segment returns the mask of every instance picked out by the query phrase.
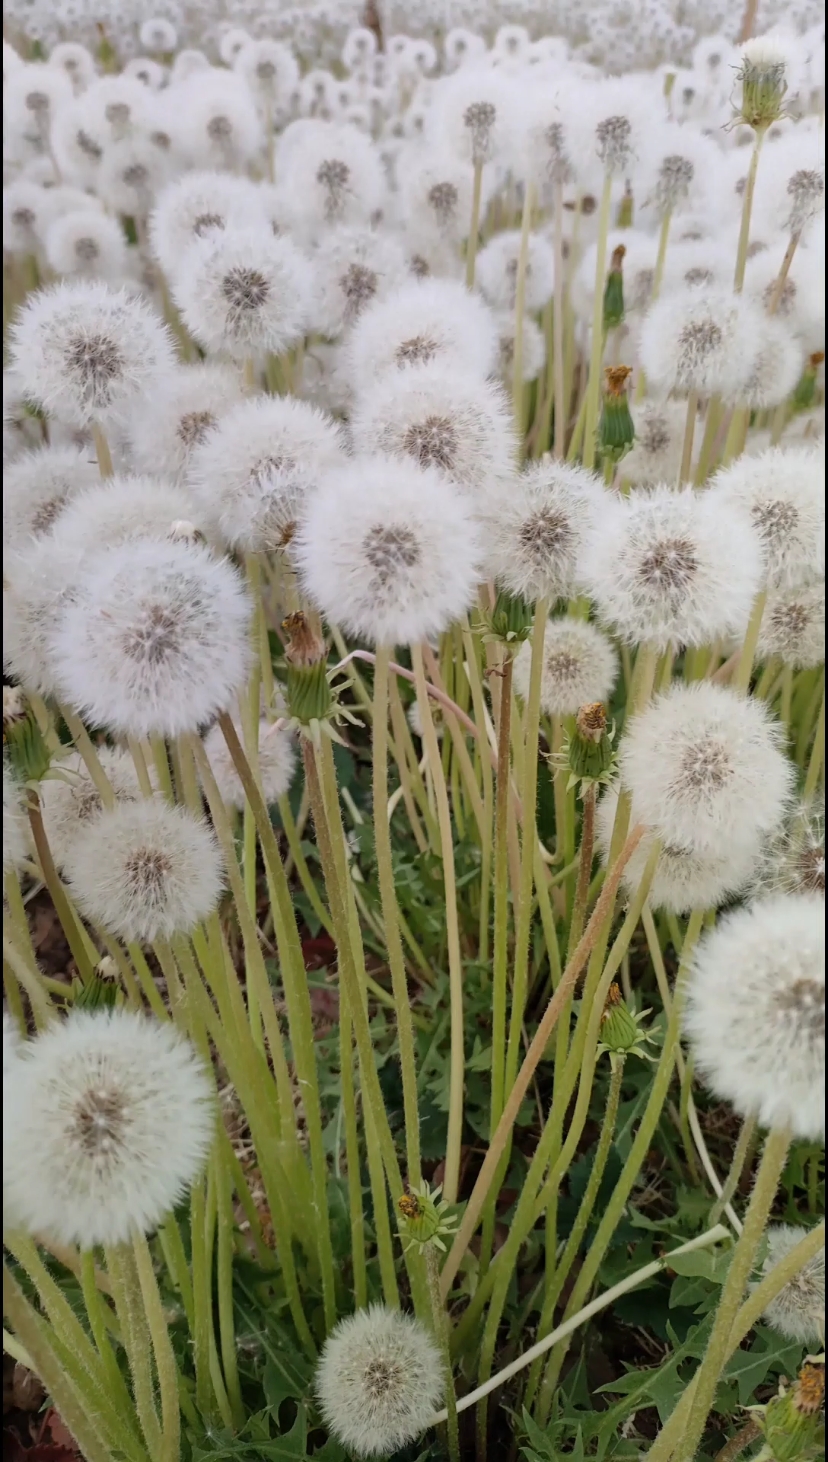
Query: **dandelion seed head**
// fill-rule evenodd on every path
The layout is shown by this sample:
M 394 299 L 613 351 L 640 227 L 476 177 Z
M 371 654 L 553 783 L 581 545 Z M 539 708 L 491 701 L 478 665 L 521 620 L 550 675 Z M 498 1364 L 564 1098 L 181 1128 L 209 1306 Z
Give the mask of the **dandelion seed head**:
M 825 1324 L 825 1253 L 823 1248 L 807 1262 L 770 1303 L 764 1314 L 765 1321 L 787 1340 L 802 1345 L 817 1346 L 823 1343 Z M 762 1267 L 762 1277 L 768 1276 L 781 1261 L 786 1258 L 805 1236 L 806 1230 L 800 1226 L 773 1223 L 766 1231 L 768 1252 Z

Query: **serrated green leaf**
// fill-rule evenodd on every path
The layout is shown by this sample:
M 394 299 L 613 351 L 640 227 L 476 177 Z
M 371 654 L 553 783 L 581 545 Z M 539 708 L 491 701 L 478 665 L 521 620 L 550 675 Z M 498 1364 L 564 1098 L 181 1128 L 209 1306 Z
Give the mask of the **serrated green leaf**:
M 750 1350 L 737 1352 L 728 1363 L 723 1374 L 723 1380 L 736 1382 L 740 1406 L 746 1406 L 757 1389 L 769 1378 L 783 1374 L 789 1376 L 795 1375 L 802 1361 L 803 1346 L 796 1342 L 791 1342 L 766 1327 L 759 1327 Z

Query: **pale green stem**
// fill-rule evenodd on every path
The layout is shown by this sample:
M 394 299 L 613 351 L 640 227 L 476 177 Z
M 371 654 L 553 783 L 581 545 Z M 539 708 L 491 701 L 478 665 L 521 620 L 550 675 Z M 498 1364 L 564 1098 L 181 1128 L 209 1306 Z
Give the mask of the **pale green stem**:
M 803 799 L 807 804 L 814 796 L 818 787 L 824 759 L 825 719 L 825 689 L 823 684 L 822 697 L 814 735 L 814 740 L 808 765 L 803 792 Z
M 747 1116 L 743 1120 L 729 1171 L 721 1193 L 711 1209 L 710 1218 L 711 1223 L 717 1222 L 735 1196 L 757 1128 L 757 1120 L 755 1116 Z
M 698 487 L 703 486 L 712 470 L 714 452 L 722 419 L 723 409 L 720 396 L 714 396 L 709 399 L 705 417 L 705 425 L 694 477 L 694 485 Z
M 476 162 L 474 166 L 471 211 L 466 257 L 466 268 L 465 279 L 466 287 L 470 290 L 474 288 L 475 280 L 475 271 L 480 221 L 483 162 Z
M 682 451 L 677 480 L 677 488 L 689 482 L 691 477 L 692 458 L 696 421 L 698 413 L 698 392 L 690 391 L 687 399 L 687 403 Z
M 759 158 L 765 135 L 765 128 L 758 128 L 756 132 L 744 189 L 742 211 L 734 277 L 734 292 L 740 293 L 743 287 L 748 254 L 751 218 Z
M 48 891 L 64 932 L 83 984 L 88 984 L 95 976 L 78 923 L 56 869 L 43 822 L 39 797 L 36 789 L 29 787 L 27 791 L 27 807 L 29 822 L 38 862 Z
M 586 406 L 584 428 L 583 465 L 591 469 L 595 463 L 596 441 L 601 384 L 601 371 L 604 342 L 603 319 L 603 301 L 605 281 L 607 248 L 611 207 L 612 175 L 608 170 L 604 178 L 598 218 L 598 229 L 590 360 L 586 392 Z
M 29 1000 L 37 1029 L 44 1029 L 53 1018 L 56 1012 L 48 995 L 41 983 L 41 978 L 38 972 L 32 969 L 27 961 L 4 933 L 3 942 L 3 952 L 4 964 L 8 966 L 15 979 Z
M 107 438 L 99 423 L 94 422 L 91 428 L 100 477 L 106 480 L 114 475 L 114 467 L 111 452 Z
M 457 1201 L 461 1158 L 465 1070 L 463 1000 L 463 975 L 460 943 L 451 813 L 425 674 L 421 646 L 412 644 L 411 651 L 425 748 L 434 782 L 444 879 L 446 931 L 448 954 L 451 1021 L 448 1129 L 443 1189 L 445 1201 L 453 1204 Z
M 434 1244 L 430 1243 L 426 1248 L 425 1261 L 432 1311 L 432 1323 L 443 1361 L 445 1380 L 448 1450 L 450 1462 L 461 1462 L 460 1444 L 452 1361 L 449 1340 L 449 1324 L 441 1294 L 438 1252 Z
M 373 804 L 374 834 L 384 931 L 396 1008 L 397 1030 L 402 1078 L 408 1178 L 414 1187 L 420 1183 L 419 1117 L 414 1036 L 395 888 L 390 831 L 387 814 L 388 792 L 388 692 L 390 648 L 377 645 L 374 680 L 374 712 L 372 734 Z
M 755 600 L 739 659 L 730 682 L 732 688 L 741 694 L 746 695 L 748 691 L 767 598 L 767 591 L 762 591 Z
M 528 180 L 525 184 L 515 290 L 515 327 L 512 372 L 512 392 L 514 421 L 518 434 L 522 437 L 523 425 L 523 396 L 524 392 L 523 365 L 524 324 L 526 293 L 526 281 L 530 238 L 535 191 L 533 186 Z
M 159 1462 L 180 1462 L 180 1444 L 179 1374 L 164 1312 L 150 1251 L 144 1233 L 136 1230 L 133 1240 L 133 1253 L 144 1309 L 151 1338 L 159 1384 L 162 1416 L 161 1446 L 158 1454 Z
M 552 369 L 554 413 L 554 435 L 553 454 L 556 459 L 563 460 L 565 443 L 566 419 L 564 357 L 564 318 L 565 273 L 563 251 L 563 186 L 561 182 L 555 182 L 553 208 L 554 289 L 553 342 L 553 364 Z
M 667 252 L 672 214 L 672 209 L 667 209 L 662 218 L 660 226 L 658 248 L 654 273 L 652 289 L 650 300 L 651 304 L 658 299 L 663 281 Z
M 205 1188 L 205 1180 L 201 1177 L 191 1190 L 190 1203 L 191 1258 L 194 1321 L 192 1332 L 195 1373 L 196 1407 L 201 1417 L 208 1417 L 214 1414 L 214 1394 L 211 1382 L 209 1355 L 210 1351 L 211 1319 L 213 1304 L 212 1275 L 212 1255 L 206 1248 L 207 1234 Z
M 109 1338 L 109 1332 L 114 1318 L 100 1292 L 97 1283 L 93 1249 L 81 1250 L 81 1283 L 84 1302 L 92 1333 L 107 1376 L 107 1384 L 111 1389 L 113 1394 L 126 1391 Z M 123 1399 L 129 1400 L 126 1394 Z
M 88 772 L 105 808 L 113 808 L 115 804 L 115 795 L 98 756 L 96 749 L 81 718 L 69 706 L 61 705 L 60 711 L 77 749 L 83 760 Z
M 132 1252 L 125 1246 L 114 1246 L 105 1250 L 107 1269 L 131 1376 L 136 1407 L 142 1430 L 151 1456 L 160 1460 L 164 1455 L 161 1449 L 161 1431 L 156 1410 L 152 1366 L 151 1340 Z
M 721 1294 L 712 1331 L 696 1380 L 695 1392 L 686 1430 L 677 1449 L 677 1462 L 695 1462 L 708 1416 L 714 1402 L 717 1385 L 729 1353 L 729 1340 L 776 1194 L 790 1146 L 790 1131 L 786 1130 L 770 1130 L 757 1173 L 749 1207 L 745 1215 L 743 1231 L 736 1245 Z
M 244 1427 L 246 1416 L 239 1380 L 233 1307 L 233 1236 L 232 1175 L 218 1145 L 214 1154 L 214 1179 L 217 1207 L 217 1224 L 216 1231 L 217 1253 L 216 1277 L 220 1351 L 227 1396 L 231 1409 L 235 1428 L 240 1431 Z

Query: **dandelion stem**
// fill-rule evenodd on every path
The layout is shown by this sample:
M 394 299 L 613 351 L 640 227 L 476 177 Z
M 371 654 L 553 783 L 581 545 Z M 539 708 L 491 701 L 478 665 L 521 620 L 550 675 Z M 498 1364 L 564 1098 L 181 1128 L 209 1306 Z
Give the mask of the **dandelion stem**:
M 91 428 L 98 466 L 101 479 L 108 479 L 114 475 L 114 466 L 108 440 L 103 430 L 98 423 L 93 423 Z
M 777 312 L 783 296 L 785 284 L 802 234 L 797 232 L 791 234 L 776 281 L 774 282 L 772 292 L 767 307 L 767 315 L 773 315 Z
M 695 1392 L 687 1427 L 677 1451 L 679 1462 L 694 1462 L 708 1415 L 713 1404 L 717 1384 L 727 1358 L 729 1337 L 744 1297 L 745 1287 L 775 1198 L 790 1146 L 790 1133 L 786 1130 L 771 1130 L 767 1138 L 741 1235 L 736 1245 L 721 1295 L 712 1332 L 696 1379 Z
M 233 1231 L 232 1176 L 219 1145 L 215 1146 L 213 1163 L 217 1208 L 217 1225 L 216 1229 L 217 1257 L 216 1271 L 219 1342 L 225 1386 L 236 1430 L 244 1428 L 246 1416 L 239 1380 L 234 1319 L 233 1282 Z
M 603 303 L 607 248 L 611 209 L 612 173 L 606 169 L 603 183 L 599 212 L 590 360 L 585 402 L 583 465 L 588 468 L 594 467 L 601 382 L 601 368 L 605 337 L 603 327 Z
M 684 433 L 680 465 L 677 480 L 677 488 L 690 481 L 696 421 L 698 413 L 698 392 L 690 391 L 687 402 Z
M 807 770 L 803 792 L 803 799 L 806 803 L 810 802 L 816 793 L 823 767 L 824 758 L 825 720 L 825 688 L 823 683 L 821 703 L 814 734 L 814 739 Z
M 137 1230 L 133 1240 L 133 1254 L 158 1375 L 162 1415 L 162 1431 L 159 1462 L 178 1462 L 180 1449 L 179 1375 L 160 1296 L 152 1259 L 145 1235 Z
M 522 438 L 523 428 L 523 398 L 524 394 L 523 367 L 524 324 L 526 297 L 526 284 L 530 237 L 535 194 L 534 186 L 528 181 L 525 185 L 515 291 L 515 324 L 512 383 L 513 413 L 517 432 Z
M 748 254 L 751 217 L 759 159 L 766 129 L 761 126 L 755 130 L 754 142 L 745 183 L 740 228 L 734 277 L 734 290 L 737 294 L 742 291 Z
M 466 254 L 466 271 L 465 278 L 466 286 L 469 290 L 474 289 L 476 260 L 480 225 L 483 162 L 477 160 L 474 164 L 471 211 Z
M 730 682 L 733 689 L 744 695 L 748 693 L 756 650 L 758 643 L 767 597 L 766 591 L 762 591 L 756 598 L 738 661 Z
M 90 983 L 95 975 L 80 930 L 79 925 L 56 869 L 43 822 L 39 797 L 36 789 L 31 787 L 27 789 L 27 808 L 30 827 L 40 869 L 65 935 L 83 985 Z
M 447 1423 L 449 1462 L 460 1462 L 461 1457 L 453 1370 L 448 1331 L 448 1321 L 440 1289 L 440 1272 L 437 1248 L 433 1243 L 429 1243 L 425 1252 L 425 1261 L 432 1311 L 433 1327 L 443 1360 L 446 1390 L 446 1410 L 445 1419 Z
M 751 1115 L 743 1120 L 727 1178 L 720 1194 L 710 1212 L 709 1221 L 714 1224 L 727 1209 L 737 1190 L 757 1128 L 757 1118 Z
M 125 1246 L 113 1246 L 105 1250 L 106 1264 L 131 1374 L 136 1407 L 142 1430 L 151 1456 L 161 1458 L 161 1431 L 156 1410 L 152 1369 L 152 1358 L 150 1334 L 142 1302 L 135 1264 L 131 1251 Z

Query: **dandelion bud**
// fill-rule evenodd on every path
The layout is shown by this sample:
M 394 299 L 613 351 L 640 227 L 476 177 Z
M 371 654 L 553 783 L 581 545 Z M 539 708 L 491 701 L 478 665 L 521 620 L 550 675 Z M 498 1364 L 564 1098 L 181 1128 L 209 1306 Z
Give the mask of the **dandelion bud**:
M 568 763 L 571 773 L 571 780 L 580 783 L 600 783 L 607 780 L 614 766 L 613 729 L 608 728 L 605 709 L 601 701 L 582 706 L 577 712 L 574 733 L 569 740 L 568 751 Z
M 287 664 L 287 704 L 290 715 L 302 725 L 324 720 L 332 710 L 334 702 L 327 676 L 327 659 L 325 645 L 304 613 L 298 611 L 285 618 L 282 627 L 289 637 L 285 653 Z
M 406 1251 L 415 1246 L 423 1250 L 429 1246 L 445 1251 L 444 1236 L 451 1234 L 456 1226 L 456 1219 L 448 1215 L 449 1204 L 440 1198 L 441 1187 L 430 1189 L 427 1183 L 418 1188 L 406 1187 L 406 1191 L 398 1200 L 397 1204 Z
M 629 407 L 627 381 L 632 372 L 631 367 L 615 366 L 605 370 L 606 388 L 604 392 L 598 431 L 598 445 L 601 456 L 616 464 L 631 449 L 635 436 L 635 430 Z
M 509 593 L 508 590 L 500 590 L 497 595 L 495 606 L 486 621 L 490 637 L 504 642 L 509 645 L 515 646 L 528 638 L 531 630 L 533 616 L 530 606 L 523 597 Z
M 614 249 L 605 285 L 603 304 L 603 324 L 606 331 L 616 328 L 623 322 L 624 315 L 623 263 L 627 248 L 621 243 Z
M 804 412 L 810 410 L 814 403 L 819 369 L 825 358 L 824 352 L 820 351 L 811 354 L 801 377 L 791 397 L 791 404 L 796 412 Z
M 822 1412 L 825 1390 L 824 1366 L 806 1363 L 794 1384 L 788 1387 L 780 1386 L 780 1393 L 768 1402 L 758 1419 L 768 1454 L 777 1462 L 815 1462 L 825 1455 L 825 1428 Z
M 22 784 L 39 783 L 48 771 L 51 761 L 51 755 L 33 712 L 28 708 L 12 720 L 6 722 L 4 705 L 4 720 L 3 735 L 4 749 L 14 773 Z
M 109 956 L 105 956 L 98 964 L 92 979 L 85 984 L 79 980 L 73 981 L 73 1009 L 97 1010 L 104 1009 L 113 1009 L 116 1005 L 119 993 L 117 980 L 118 972 L 116 962 Z
M 360 1457 L 388 1456 L 415 1439 L 426 1428 L 443 1395 L 443 1368 L 440 1353 L 430 1333 L 415 1318 L 376 1304 L 341 1321 L 326 1341 L 318 1366 L 316 1382 L 323 1418 L 336 1439 Z
M 741 67 L 736 78 L 741 84 L 741 99 L 737 115 L 738 119 L 755 130 L 763 132 L 782 115 L 783 98 L 787 89 L 786 75 L 787 59 L 783 50 L 770 37 L 756 37 L 746 43 L 743 49 Z
M 608 990 L 604 1010 L 601 1018 L 599 1051 L 607 1051 L 614 1069 L 630 1055 L 636 1054 L 646 1059 L 647 1054 L 642 1047 L 651 1037 L 642 1030 L 641 1023 L 649 1012 L 645 1011 L 636 1015 L 628 1007 L 618 984 L 613 982 Z
M 821 1345 L 824 1341 L 825 1313 L 825 1252 L 823 1248 L 806 1263 L 772 1300 L 764 1314 L 765 1321 L 788 1341 L 805 1345 Z M 769 1226 L 766 1234 L 768 1249 L 762 1272 L 764 1278 L 795 1248 L 804 1236 L 805 1230 L 798 1226 L 779 1224 Z

